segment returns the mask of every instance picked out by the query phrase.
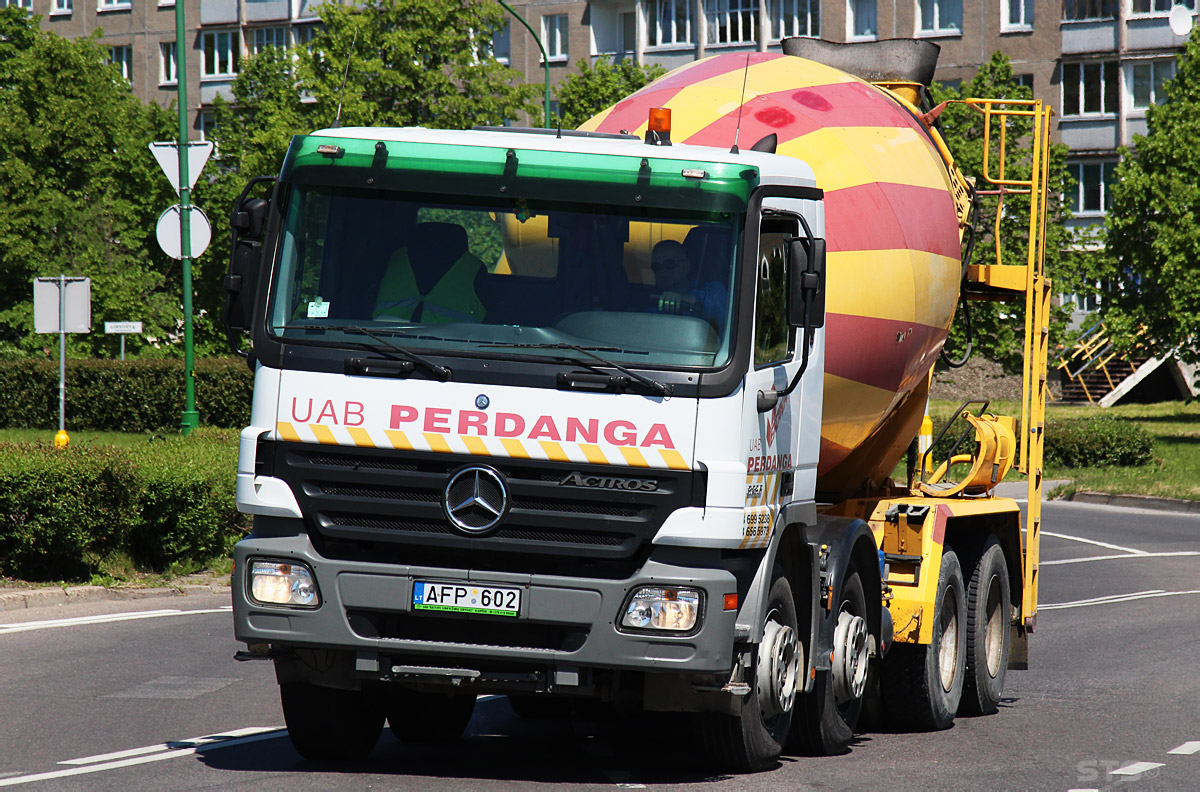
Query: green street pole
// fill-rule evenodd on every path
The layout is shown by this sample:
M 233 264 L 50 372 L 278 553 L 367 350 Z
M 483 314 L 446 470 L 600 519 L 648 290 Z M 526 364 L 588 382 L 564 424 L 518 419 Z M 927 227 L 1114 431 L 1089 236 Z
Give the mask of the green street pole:
M 505 0 L 497 0 L 508 12 L 528 30 L 538 47 L 542 57 L 545 77 L 544 90 L 544 128 L 551 129 L 550 118 L 550 76 L 549 61 L 541 39 L 525 19 L 518 15 Z
M 185 11 L 186 1 L 177 0 L 175 8 L 176 36 L 176 63 L 178 119 L 178 152 L 180 203 L 180 219 L 185 358 L 185 406 L 181 418 L 181 432 L 186 436 L 200 424 L 195 402 L 194 372 L 192 283 L 190 233 L 190 181 L 188 171 L 188 125 Z

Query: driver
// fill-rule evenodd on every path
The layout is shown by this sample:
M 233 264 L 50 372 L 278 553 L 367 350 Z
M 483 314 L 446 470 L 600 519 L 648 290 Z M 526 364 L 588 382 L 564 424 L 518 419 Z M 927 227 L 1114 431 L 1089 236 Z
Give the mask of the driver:
M 707 320 L 721 333 L 724 329 L 728 305 L 728 292 L 723 285 L 715 281 L 710 281 L 697 285 L 693 283 L 692 263 L 683 245 L 676 240 L 662 240 L 653 247 L 651 265 L 655 278 L 655 285 L 660 291 L 654 311 L 661 313 L 691 315 Z

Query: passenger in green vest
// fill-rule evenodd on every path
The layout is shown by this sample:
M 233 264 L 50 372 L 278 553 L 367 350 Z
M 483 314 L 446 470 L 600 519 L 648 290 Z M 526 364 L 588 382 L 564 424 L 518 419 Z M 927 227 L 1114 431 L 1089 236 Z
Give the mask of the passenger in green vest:
M 455 223 L 424 222 L 413 227 L 407 246 L 396 251 L 392 256 L 379 285 L 372 318 L 379 320 L 395 320 L 420 324 L 438 324 L 456 322 L 481 322 L 486 312 L 475 291 L 476 279 L 485 271 L 482 261 L 468 251 L 466 230 Z

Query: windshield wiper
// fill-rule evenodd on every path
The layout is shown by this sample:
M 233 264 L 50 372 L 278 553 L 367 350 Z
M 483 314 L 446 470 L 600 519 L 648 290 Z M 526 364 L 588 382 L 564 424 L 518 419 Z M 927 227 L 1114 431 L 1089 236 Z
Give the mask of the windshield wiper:
M 554 349 L 571 350 L 591 358 L 599 363 L 612 368 L 629 378 L 641 384 L 658 396 L 670 396 L 672 392 L 671 386 L 640 374 L 620 364 L 595 354 L 596 351 L 606 351 L 617 352 L 624 351 L 617 347 L 605 347 L 597 346 L 587 347 L 561 342 L 554 343 L 507 343 L 494 345 L 501 347 L 524 349 Z M 560 356 L 580 365 L 597 368 L 596 364 L 574 356 Z
M 373 331 L 361 326 L 353 325 L 306 325 L 298 324 L 291 326 L 296 328 L 329 330 L 364 335 L 376 341 L 381 345 L 399 354 L 411 363 L 418 364 L 437 375 L 443 381 L 449 381 L 452 374 L 451 369 L 410 351 Z M 375 346 L 359 342 L 363 347 L 375 350 Z M 388 332 L 400 332 L 390 328 Z M 366 366 L 360 366 L 365 374 Z

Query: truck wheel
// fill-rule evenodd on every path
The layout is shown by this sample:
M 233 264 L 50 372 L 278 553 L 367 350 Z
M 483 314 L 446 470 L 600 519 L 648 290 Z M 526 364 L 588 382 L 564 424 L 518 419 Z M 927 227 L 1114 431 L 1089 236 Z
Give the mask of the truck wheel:
M 286 724 L 292 744 L 301 756 L 312 761 L 330 760 L 335 761 L 361 759 L 370 754 L 382 731 L 384 715 L 377 698 L 364 691 L 334 689 L 306 683 L 293 682 L 280 685 L 281 702 Z
M 1002 693 L 1011 646 L 1009 619 L 1011 598 L 1007 564 L 1002 548 L 994 535 L 985 543 L 982 555 L 972 571 L 967 587 L 967 620 L 966 643 L 967 670 L 963 696 L 959 709 L 960 714 L 975 715 L 996 713 Z
M 387 717 L 390 730 L 401 741 L 421 743 L 455 741 L 462 735 L 473 714 L 477 696 L 472 692 L 447 691 L 443 692 L 421 691 L 398 687 L 389 694 L 387 701 Z
M 932 642 L 928 645 L 896 643 L 884 661 L 883 695 L 890 717 L 896 724 L 919 730 L 942 730 L 952 725 L 963 692 L 966 660 L 966 596 L 961 567 L 955 552 L 947 547 L 943 553 L 935 602 Z
M 840 593 L 837 600 L 840 604 L 835 625 L 833 670 L 817 671 L 812 692 L 801 696 L 793 724 L 795 736 L 789 747 L 806 754 L 820 756 L 844 753 L 850 745 L 861 714 L 868 670 L 867 646 L 866 603 L 863 587 L 854 563 L 850 562 L 845 569 Z
M 708 753 L 721 768 L 739 772 L 758 772 L 775 766 L 787 740 L 802 662 L 803 649 L 798 638 L 796 613 L 790 582 L 777 570 L 770 589 L 764 622 L 764 634 L 745 677 L 752 691 L 743 698 L 740 715 L 706 715 L 700 721 L 703 741 Z

